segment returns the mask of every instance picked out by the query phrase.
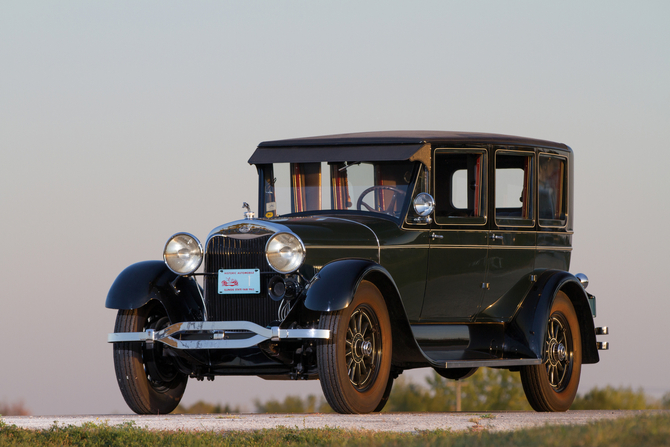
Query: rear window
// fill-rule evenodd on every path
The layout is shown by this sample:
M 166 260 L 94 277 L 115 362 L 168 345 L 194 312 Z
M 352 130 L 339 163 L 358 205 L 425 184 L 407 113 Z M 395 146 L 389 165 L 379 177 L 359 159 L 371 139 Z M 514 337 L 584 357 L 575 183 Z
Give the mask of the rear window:
M 500 226 L 534 226 L 533 211 L 533 196 L 532 192 L 533 176 L 533 164 L 534 154 L 523 153 L 503 150 L 498 150 L 496 154 L 495 185 L 495 205 L 496 223 Z
M 566 222 L 567 192 L 567 179 L 566 162 L 565 158 L 544 154 L 539 155 L 538 184 L 539 224 L 542 226 L 564 226 Z

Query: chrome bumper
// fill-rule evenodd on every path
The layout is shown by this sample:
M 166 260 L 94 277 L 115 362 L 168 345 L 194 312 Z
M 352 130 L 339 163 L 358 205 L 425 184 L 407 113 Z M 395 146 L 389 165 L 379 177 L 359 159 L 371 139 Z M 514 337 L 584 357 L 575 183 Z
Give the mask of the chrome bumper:
M 277 327 L 265 328 L 251 322 L 243 321 L 233 322 L 188 322 L 176 323 L 164 329 L 157 331 L 149 329 L 143 332 L 132 332 L 112 333 L 108 334 L 108 343 L 131 342 L 144 342 L 149 343 L 160 342 L 176 349 L 235 349 L 251 347 L 267 340 L 275 341 L 297 339 L 330 339 L 330 330 L 322 329 L 281 329 Z M 202 334 L 211 333 L 213 340 L 181 340 L 174 337 L 183 334 Z M 232 335 L 236 338 L 225 338 Z

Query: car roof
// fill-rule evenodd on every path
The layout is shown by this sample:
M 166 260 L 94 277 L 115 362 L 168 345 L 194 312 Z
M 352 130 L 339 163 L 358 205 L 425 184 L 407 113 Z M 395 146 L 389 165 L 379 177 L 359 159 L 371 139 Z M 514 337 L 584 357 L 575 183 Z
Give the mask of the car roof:
M 515 136 L 487 133 L 444 131 L 382 131 L 374 132 L 352 133 L 298 138 L 261 142 L 249 160 L 250 164 L 289 162 L 310 162 L 327 161 L 331 162 L 360 161 L 405 160 L 411 159 L 429 144 L 433 146 L 440 144 L 493 144 L 550 148 L 571 152 L 570 148 L 563 144 L 544 140 Z

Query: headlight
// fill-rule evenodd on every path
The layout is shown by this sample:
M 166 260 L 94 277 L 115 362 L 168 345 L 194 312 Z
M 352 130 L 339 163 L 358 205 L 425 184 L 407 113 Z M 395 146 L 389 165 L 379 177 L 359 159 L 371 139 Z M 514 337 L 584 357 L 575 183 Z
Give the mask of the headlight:
M 296 235 L 289 233 L 277 233 L 268 240 L 265 248 L 266 258 L 271 267 L 276 271 L 280 273 L 289 273 L 298 269 L 303 263 L 305 256 L 305 249 L 303 243 Z
M 203 258 L 203 250 L 201 245 L 197 238 L 187 233 L 179 233 L 172 236 L 168 241 L 164 249 L 164 261 L 170 270 L 179 275 L 187 275 L 192 273 L 197 270 L 201 263 Z

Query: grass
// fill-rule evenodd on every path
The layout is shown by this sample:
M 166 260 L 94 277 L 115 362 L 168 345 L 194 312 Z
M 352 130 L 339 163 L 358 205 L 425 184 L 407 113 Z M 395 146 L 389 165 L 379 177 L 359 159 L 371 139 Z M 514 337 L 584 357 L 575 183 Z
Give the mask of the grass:
M 421 446 L 478 447 L 535 446 L 558 447 L 573 446 L 606 447 L 629 446 L 670 446 L 670 414 L 657 415 L 646 415 L 609 421 L 603 421 L 581 426 L 566 426 L 546 427 L 498 433 L 479 428 L 465 432 L 452 432 L 448 430 L 423 431 L 413 434 L 388 432 L 356 431 L 327 428 L 316 429 L 282 428 L 254 431 L 202 432 L 158 432 L 145 430 L 130 423 L 119 426 L 112 426 L 89 423 L 80 427 L 70 426 L 65 427 L 53 425 L 50 429 L 33 431 L 19 428 L 0 421 L 0 446 L 177 446 L 390 446 L 406 447 Z

